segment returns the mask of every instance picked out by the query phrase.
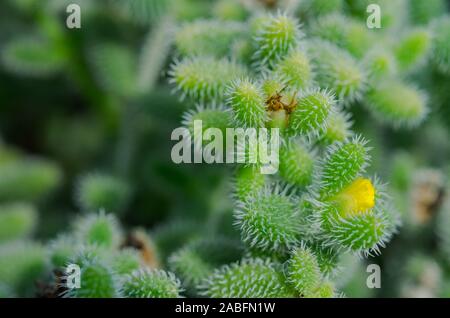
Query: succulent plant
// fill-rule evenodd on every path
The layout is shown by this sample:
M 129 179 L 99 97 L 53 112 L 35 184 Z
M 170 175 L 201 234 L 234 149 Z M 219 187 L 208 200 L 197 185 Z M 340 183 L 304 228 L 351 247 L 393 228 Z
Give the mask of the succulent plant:
M 102 1 L 8 0 L 0 12 L 0 97 L 0 297 L 151 298 L 207 297 L 256 298 L 296 298 L 449 296 L 450 224 L 449 145 L 450 19 L 446 0 L 292 0 L 110 0 L 107 9 Z M 82 7 L 82 29 L 69 29 L 63 22 L 67 6 L 73 2 Z M 381 265 L 382 289 L 371 289 L 366 286 L 368 263 Z M 371 3 L 381 7 L 381 28 L 371 28 L 367 22 Z M 180 160 L 173 159 L 174 148 L 179 150 Z M 170 144 L 178 133 L 179 145 Z

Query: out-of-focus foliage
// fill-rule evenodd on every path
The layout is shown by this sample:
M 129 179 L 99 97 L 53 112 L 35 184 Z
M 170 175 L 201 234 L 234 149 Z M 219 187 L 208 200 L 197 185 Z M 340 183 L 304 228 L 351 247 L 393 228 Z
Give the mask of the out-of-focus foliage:
M 0 3 L 0 297 L 169 297 L 192 296 L 229 297 L 403 297 L 450 297 L 450 14 L 447 0 L 7 0 Z M 171 132 L 182 124 L 193 134 L 195 120 L 201 120 L 206 128 L 249 127 L 281 128 L 282 140 L 278 175 L 262 175 L 258 166 L 175 164 L 171 159 Z M 381 265 L 381 289 L 368 289 L 366 265 L 373 263 Z M 373 2 L 381 7 L 381 29 L 368 29 L 366 7 Z M 66 27 L 68 4 L 78 4 L 81 10 L 81 30 Z M 69 263 L 80 265 L 82 289 L 67 289 Z

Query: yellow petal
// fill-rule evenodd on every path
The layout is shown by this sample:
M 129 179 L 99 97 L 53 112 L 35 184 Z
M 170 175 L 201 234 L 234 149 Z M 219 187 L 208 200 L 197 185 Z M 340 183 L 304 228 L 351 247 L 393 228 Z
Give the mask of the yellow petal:
M 375 191 L 374 187 L 372 183 L 369 179 L 362 178 L 358 178 L 345 188 L 342 191 L 338 196 L 338 201 L 342 204 L 341 206 L 343 210 L 342 212 L 347 216 L 365 212 L 366 211 L 373 208 L 375 204 Z

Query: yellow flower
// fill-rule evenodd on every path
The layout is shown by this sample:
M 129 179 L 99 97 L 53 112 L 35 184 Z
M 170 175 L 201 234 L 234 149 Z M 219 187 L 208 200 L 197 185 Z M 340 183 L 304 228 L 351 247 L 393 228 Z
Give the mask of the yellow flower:
M 337 200 L 340 204 L 341 209 L 341 213 L 346 216 L 350 216 L 356 214 L 363 213 L 370 209 L 374 207 L 375 203 L 375 191 L 374 187 L 372 183 L 369 179 L 362 178 L 358 178 L 345 188 L 337 196 Z

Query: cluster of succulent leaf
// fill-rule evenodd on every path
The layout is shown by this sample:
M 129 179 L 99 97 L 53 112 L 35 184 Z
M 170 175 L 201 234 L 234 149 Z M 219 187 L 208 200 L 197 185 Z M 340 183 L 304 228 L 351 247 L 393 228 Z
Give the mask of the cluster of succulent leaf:
M 278 128 L 282 139 L 279 162 L 279 175 L 267 176 L 260 173 L 258 163 L 237 166 L 233 190 L 235 203 L 233 217 L 246 251 L 245 257 L 239 262 L 216 269 L 200 287 L 202 294 L 214 297 L 287 297 L 292 296 L 313 297 L 338 295 L 329 279 L 335 275 L 339 254 L 351 252 L 363 255 L 377 254 L 396 230 L 398 220 L 383 191 L 383 187 L 376 178 L 368 178 L 365 171 L 370 159 L 367 141 L 352 132 L 347 108 L 353 103 L 366 99 L 370 84 L 367 66 L 333 38 L 316 37 L 316 25 L 304 29 L 292 13 L 279 11 L 275 13 L 260 12 L 251 16 L 237 28 L 237 21 L 222 22 L 220 28 L 217 21 L 194 21 L 181 26 L 175 43 L 179 54 L 169 72 L 170 79 L 185 103 L 201 105 L 185 115 L 183 123 L 192 131 L 194 120 L 204 120 L 206 128 Z M 221 37 L 223 30 L 234 32 L 234 36 Z M 423 118 L 426 106 L 421 99 L 420 105 Z M 371 36 L 370 31 L 359 25 L 367 37 Z M 326 19 L 346 18 L 334 14 Z M 342 30 L 333 25 L 328 31 Z M 282 264 L 287 261 L 291 265 L 284 269 Z M 238 44 L 241 50 L 233 50 Z
M 449 251 L 448 247 L 450 234 L 448 228 L 450 218 L 449 207 L 450 190 L 449 186 L 448 167 L 423 167 L 418 163 L 417 158 L 405 152 L 396 152 L 393 157 L 393 164 L 391 168 L 392 182 L 391 188 L 395 204 L 401 212 L 403 223 L 403 228 L 391 252 L 399 256 L 393 259 L 387 258 L 385 267 L 389 269 L 385 276 L 390 278 L 387 288 L 391 290 L 389 295 L 398 295 L 402 297 L 450 297 L 449 280 Z
M 338 256 L 344 250 L 366 255 L 377 254 L 395 232 L 400 220 L 377 178 L 368 179 L 364 172 L 370 160 L 365 140 L 359 136 L 353 137 L 348 110 L 363 106 L 381 122 L 395 128 L 416 126 L 424 120 L 429 110 L 427 95 L 406 79 L 426 66 L 446 72 L 441 63 L 440 38 L 450 38 L 435 27 L 449 18 L 433 6 L 444 8 L 445 4 L 434 3 L 424 7 L 413 1 L 392 5 L 387 2 L 381 2 L 383 17 L 381 30 L 369 30 L 362 15 L 369 2 L 351 1 L 345 5 L 348 10 L 334 10 L 309 18 L 301 28 L 294 11 L 252 12 L 246 22 L 241 22 L 241 30 L 247 28 L 247 32 L 237 31 L 236 21 L 222 23 L 222 28 L 236 33 L 234 37 L 214 36 L 216 20 L 201 34 L 199 26 L 207 21 L 195 21 L 182 26 L 178 33 L 183 42 L 176 42 L 179 54 L 169 74 L 183 100 L 202 106 L 187 114 L 183 123 L 189 128 L 195 119 L 202 119 L 208 123 L 207 127 L 280 128 L 283 140 L 280 152 L 280 170 L 278 176 L 268 178 L 258 173 L 257 167 L 236 167 L 234 220 L 249 255 L 239 263 L 219 269 L 207 281 L 205 295 L 226 297 L 241 296 L 289 296 L 282 286 L 265 294 L 260 288 L 259 277 L 238 278 L 244 268 L 263 266 L 261 256 L 276 260 L 275 265 L 294 260 L 299 246 L 313 246 L 312 259 L 318 264 L 322 254 L 327 267 L 319 269 L 299 264 L 299 276 L 293 275 L 292 270 L 278 267 L 279 274 L 288 278 L 288 287 L 294 287 L 297 296 L 320 295 L 312 290 L 302 290 L 303 281 L 311 276 L 317 289 L 336 268 Z M 411 10 L 411 15 L 397 22 L 396 13 Z M 312 10 L 320 1 L 310 1 L 311 7 L 301 5 L 300 10 Z M 429 15 L 416 22 L 419 11 Z M 401 33 L 400 41 L 391 35 L 395 30 Z M 194 50 L 188 51 L 183 43 L 188 41 Z
M 265 297 L 424 296 L 450 296 L 449 271 L 450 217 L 449 188 L 441 172 L 448 168 L 450 119 L 450 17 L 444 0 L 274 0 L 111 0 L 105 1 L 11 0 L 0 14 L 1 61 L 0 82 L 13 92 L 17 77 L 24 80 L 18 104 L 0 89 L 1 95 L 21 111 L 0 108 L 0 127 L 7 142 L 0 142 L 0 297 L 32 296 L 51 297 Z M 195 120 L 202 120 L 204 130 L 217 127 L 225 134 L 226 128 L 279 128 L 281 140 L 277 174 L 261 174 L 261 164 L 179 165 L 170 162 L 170 132 L 181 124 L 179 120 L 192 134 Z M 366 288 L 366 263 L 382 263 L 383 289 L 379 292 Z M 78 3 L 82 9 L 82 30 L 68 30 L 62 17 L 68 3 Z M 381 29 L 368 29 L 366 7 L 373 2 L 381 6 Z M 70 263 L 80 266 L 80 288 L 70 288 Z M 421 195 L 420 182 L 437 182 L 431 195 Z M 404 226 L 393 243 L 388 244 L 402 222 Z M 209 142 L 192 145 L 197 152 Z M 437 170 L 422 170 L 421 166 L 432 166 Z M 404 149 L 405 154 L 391 150 L 397 147 Z M 19 24 L 19 31 L 7 32 Z M 246 159 L 256 154 L 245 152 Z

